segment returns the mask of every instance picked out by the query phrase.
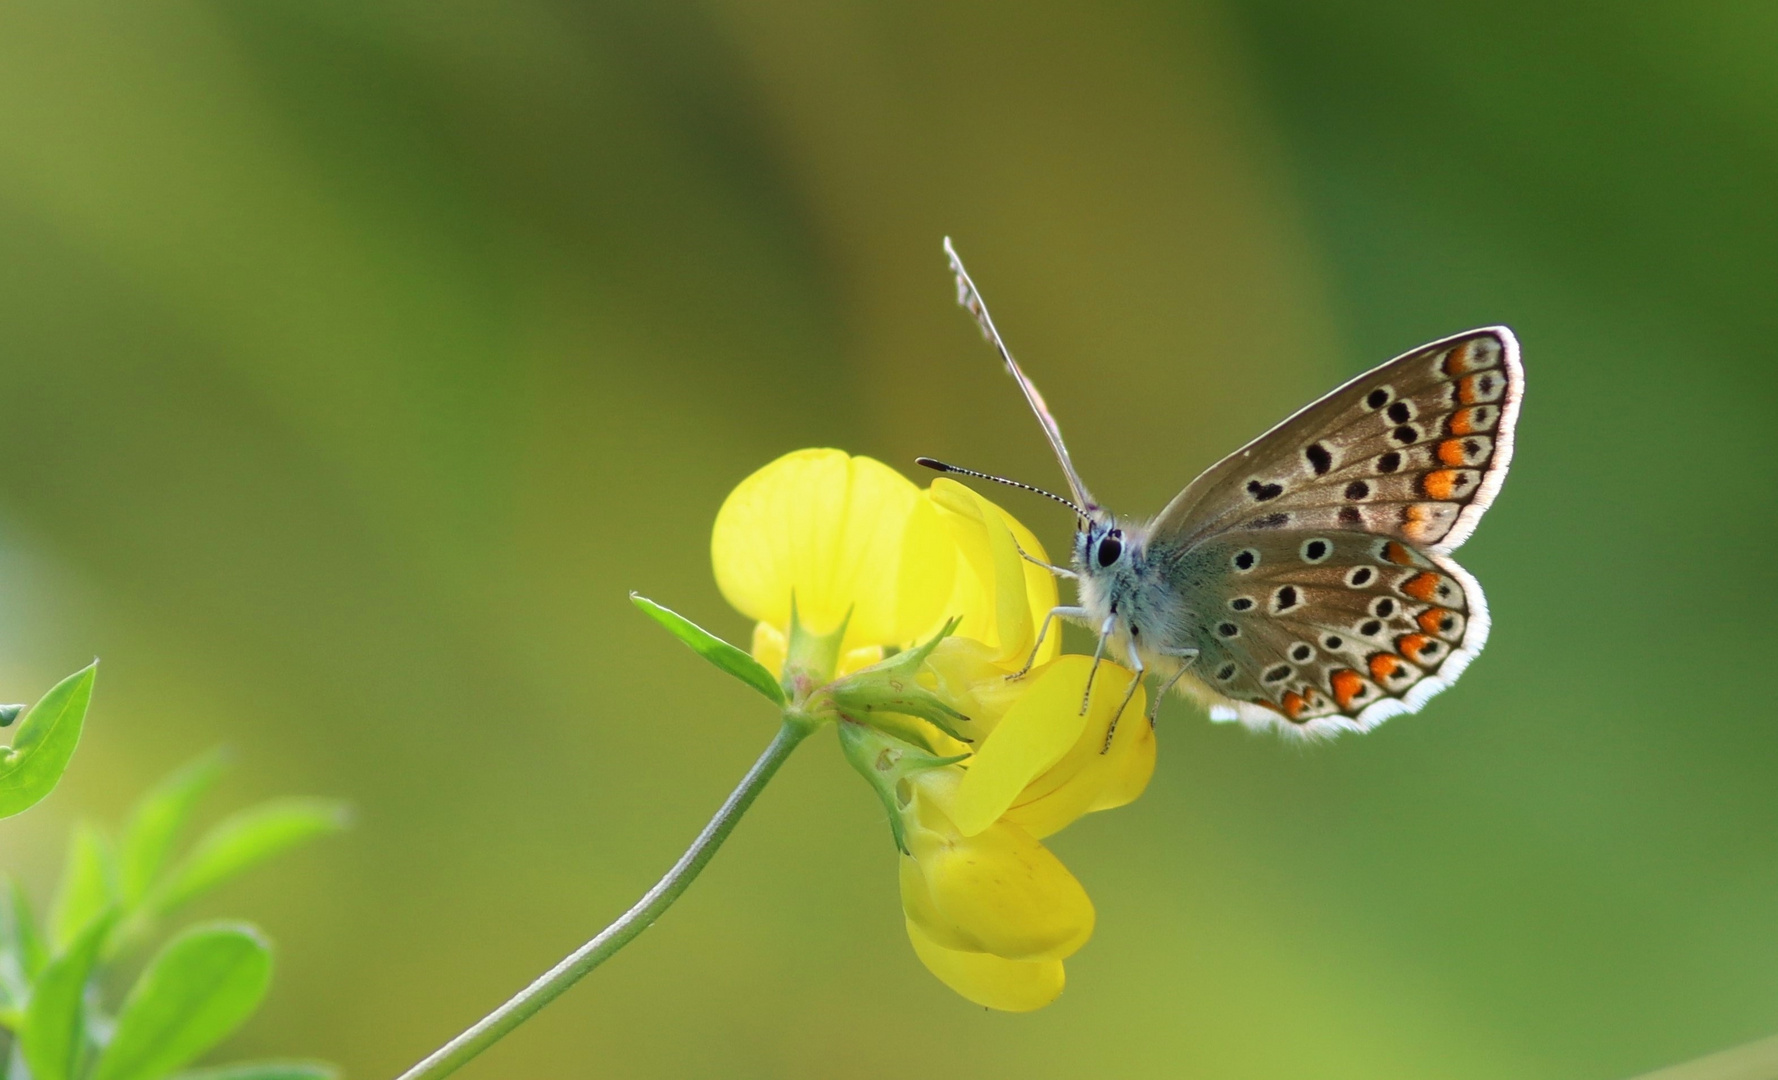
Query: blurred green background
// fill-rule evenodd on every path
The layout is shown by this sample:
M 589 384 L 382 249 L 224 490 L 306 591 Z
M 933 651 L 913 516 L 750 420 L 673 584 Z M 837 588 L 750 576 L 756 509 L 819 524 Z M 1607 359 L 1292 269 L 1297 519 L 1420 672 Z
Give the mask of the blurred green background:
M 728 488 L 781 451 L 832 444 L 905 466 L 921 452 L 1046 483 L 1057 479 L 1036 428 L 953 299 L 938 241 L 953 234 L 1014 347 L 1057 409 L 1096 493 L 1129 513 L 1151 512 L 1201 468 L 1341 379 L 1430 338 L 1500 320 L 1522 336 L 1531 386 L 1512 480 L 1462 559 L 1488 587 L 1496 635 L 1457 691 L 1365 738 L 1303 749 L 1209 723 L 1180 701 L 1162 717 L 1161 766 L 1145 799 L 1075 826 L 1054 844 L 1097 900 L 1101 922 L 1058 1005 L 1026 1017 L 974 1009 L 922 971 L 904 939 L 882 810 L 823 735 L 795 757 L 703 879 L 658 927 L 464 1076 L 1616 1078 L 1778 1031 L 1778 728 L 1770 690 L 1778 459 L 1768 427 L 1778 401 L 1778 9 L 1767 3 L 1285 2 L 1067 4 L 221 1 L 132 5 L 5 4 L 0 21 L 0 699 L 29 700 L 97 652 L 105 663 L 84 749 L 53 799 L 0 830 L 0 850 L 43 898 L 71 820 L 114 817 L 153 777 L 218 742 L 241 762 L 217 807 L 285 791 L 349 797 L 359 826 L 218 897 L 211 909 L 259 918 L 282 949 L 273 999 L 231 1050 L 332 1057 L 361 1079 L 393 1075 L 514 990 L 630 904 L 674 858 L 771 734 L 770 710 L 629 609 L 631 587 L 744 639 L 709 578 L 708 525 Z M 1062 549 L 1067 513 L 1009 493 L 1004 501 Z

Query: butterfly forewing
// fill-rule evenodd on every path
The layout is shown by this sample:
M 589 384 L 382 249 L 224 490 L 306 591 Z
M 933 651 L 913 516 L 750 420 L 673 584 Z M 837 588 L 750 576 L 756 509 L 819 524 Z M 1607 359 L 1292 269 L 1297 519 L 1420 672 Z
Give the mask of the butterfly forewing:
M 1467 538 L 1499 487 L 1511 457 L 1512 432 L 1523 387 L 1516 340 L 1505 328 L 1488 328 L 1446 339 L 1405 354 L 1347 383 L 1208 470 L 1184 490 L 1151 525 L 1151 535 L 1164 543 L 1186 543 L 1235 528 L 1274 530 L 1335 529 L 1388 536 L 1432 552 L 1451 552 Z

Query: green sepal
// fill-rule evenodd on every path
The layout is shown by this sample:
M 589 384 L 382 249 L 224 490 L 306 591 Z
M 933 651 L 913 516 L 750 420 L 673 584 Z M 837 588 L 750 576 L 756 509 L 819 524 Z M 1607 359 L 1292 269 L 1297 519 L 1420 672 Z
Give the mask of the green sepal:
M 847 759 L 875 790 L 887 810 L 893 838 L 899 852 L 908 854 L 903 818 L 911 801 L 908 777 L 918 772 L 959 764 L 971 755 L 940 756 L 879 729 L 854 722 L 843 722 L 838 725 L 841 747 Z
M 812 690 L 831 682 L 837 669 L 843 642 L 853 613 L 851 608 L 837 628 L 826 634 L 816 634 L 802 624 L 794 591 L 791 596 L 791 607 L 786 649 L 786 660 L 780 679 L 781 685 L 793 701 L 805 698 Z
M 633 604 L 710 663 L 754 689 L 781 707 L 787 703 L 788 698 L 774 675 L 744 650 L 712 634 L 675 612 L 633 591 L 630 595 Z
M 15 815 L 37 803 L 54 789 L 77 746 L 92 693 L 97 662 L 62 680 L 27 711 L 11 746 L 0 751 L 0 818 Z
M 839 680 L 828 689 L 827 696 L 843 718 L 880 727 L 891 727 L 904 736 L 918 736 L 911 725 L 896 724 L 892 717 L 915 717 L 928 722 L 952 738 L 969 744 L 975 741 L 956 726 L 970 719 L 949 705 L 918 681 L 919 670 L 939 644 L 956 630 L 961 620 L 954 619 L 947 622 L 933 638 L 916 648 L 904 651 Z

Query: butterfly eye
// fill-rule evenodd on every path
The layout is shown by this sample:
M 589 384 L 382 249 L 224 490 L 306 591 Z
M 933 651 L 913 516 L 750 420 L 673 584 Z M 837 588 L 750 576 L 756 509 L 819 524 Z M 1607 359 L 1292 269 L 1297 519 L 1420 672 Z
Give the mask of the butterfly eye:
M 1109 567 L 1118 560 L 1122 553 L 1121 534 L 1119 530 L 1112 530 L 1100 542 L 1097 552 L 1097 561 L 1101 567 Z

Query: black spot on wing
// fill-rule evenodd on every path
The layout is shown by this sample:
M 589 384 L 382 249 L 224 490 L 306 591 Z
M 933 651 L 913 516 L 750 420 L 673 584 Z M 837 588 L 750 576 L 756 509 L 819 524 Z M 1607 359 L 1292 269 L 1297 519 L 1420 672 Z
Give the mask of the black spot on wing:
M 1312 444 L 1305 449 L 1304 453 L 1314 472 L 1318 476 L 1327 474 L 1332 465 L 1332 455 L 1320 442 Z

